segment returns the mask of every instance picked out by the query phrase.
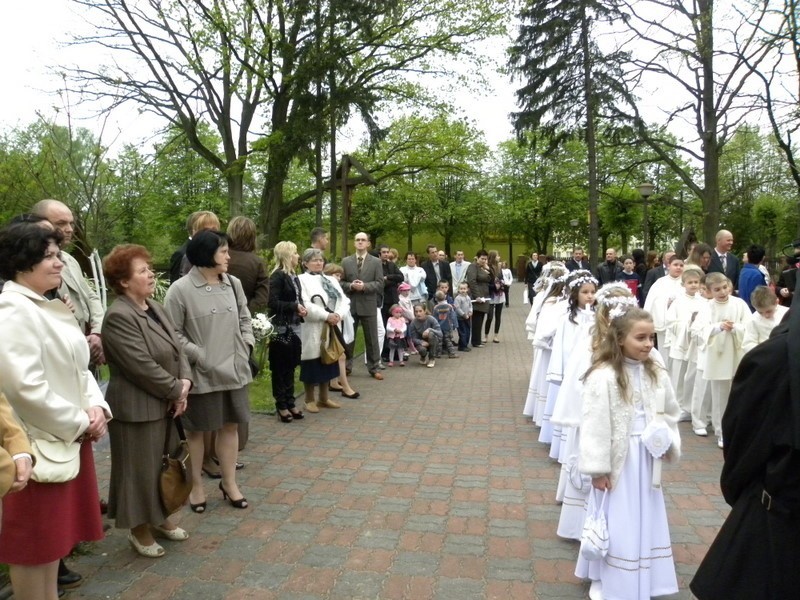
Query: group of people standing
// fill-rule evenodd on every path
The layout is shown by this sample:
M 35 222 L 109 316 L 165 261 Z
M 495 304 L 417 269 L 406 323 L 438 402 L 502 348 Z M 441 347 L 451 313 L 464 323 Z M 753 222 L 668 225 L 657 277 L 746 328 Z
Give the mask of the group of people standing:
M 706 436 L 710 418 L 720 448 L 725 448 L 724 493 L 735 509 L 731 524 L 725 527 L 692 587 L 705 598 L 748 597 L 727 583 L 720 583 L 721 594 L 713 587 L 714 574 L 724 572 L 752 593 L 756 588 L 725 566 L 724 543 L 736 543 L 737 561 L 745 546 L 736 536 L 746 536 L 773 556 L 780 551 L 772 538 L 760 541 L 752 523 L 764 524 L 758 509 L 770 511 L 770 502 L 756 508 L 743 491 L 746 486 L 767 486 L 783 497 L 781 509 L 768 524 L 778 531 L 792 516 L 791 486 L 785 481 L 769 483 L 770 451 L 782 457 L 781 469 L 797 455 L 777 448 L 787 440 L 756 439 L 746 431 L 743 413 L 755 417 L 755 398 L 737 400 L 736 381 L 752 395 L 757 387 L 751 372 L 736 371 L 746 353 L 766 348 L 773 332 L 779 331 L 785 311 L 758 267 L 764 254 L 757 246 L 747 252 L 748 266 L 740 268 L 731 250 L 732 236 L 724 230 L 717 235 L 717 246 L 697 244 L 686 261 L 671 252 L 650 276 L 642 310 L 640 286 L 632 286 L 618 274 L 630 271 L 630 265 L 619 265 L 612 249 L 595 273 L 584 268 L 582 251 L 567 264 L 552 260 L 540 266 L 535 255 L 528 265 L 529 273 L 535 266 L 541 273 L 530 288 L 532 304 L 526 324 L 534 351 L 529 389 L 523 411 L 539 427 L 538 441 L 550 445 L 549 455 L 561 465 L 555 498 L 562 506 L 557 532 L 563 538 L 581 540 L 587 515 L 603 514 L 607 522 L 609 546 L 601 559 L 578 558 L 575 575 L 591 581 L 589 598 L 649 598 L 678 592 L 664 501 L 660 485 L 660 460 L 676 461 L 680 454 L 679 421 L 691 421 L 695 435 Z M 734 280 L 744 284 L 749 303 L 734 295 Z M 769 575 L 771 589 L 789 589 Z M 762 458 L 750 461 L 742 447 Z M 758 514 L 745 517 L 744 505 Z M 747 285 L 750 274 L 757 285 Z M 777 390 L 788 399 L 788 390 Z

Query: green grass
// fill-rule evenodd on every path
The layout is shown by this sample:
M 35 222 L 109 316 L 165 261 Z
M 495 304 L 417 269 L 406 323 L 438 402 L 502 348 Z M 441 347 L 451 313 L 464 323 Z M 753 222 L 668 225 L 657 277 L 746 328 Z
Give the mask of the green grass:
M 269 369 L 268 360 L 257 377 L 250 386 L 250 398 L 251 410 L 255 413 L 274 415 L 276 411 L 275 406 L 275 401 L 271 391 L 271 373 Z M 358 355 L 364 352 L 364 344 L 362 327 L 360 328 L 356 337 L 355 354 Z M 303 386 L 299 379 L 299 367 L 295 372 L 295 395 L 303 393 Z

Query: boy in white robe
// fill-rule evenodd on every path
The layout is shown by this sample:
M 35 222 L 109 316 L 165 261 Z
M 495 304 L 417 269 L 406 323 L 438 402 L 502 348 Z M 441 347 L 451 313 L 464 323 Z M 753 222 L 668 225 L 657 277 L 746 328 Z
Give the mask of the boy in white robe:
M 651 314 L 657 338 L 658 349 L 661 354 L 665 364 L 669 370 L 670 356 L 669 347 L 671 343 L 671 337 L 667 330 L 667 321 L 666 317 L 667 311 L 673 300 L 684 292 L 681 286 L 681 277 L 684 266 L 683 260 L 677 256 L 673 256 L 670 260 L 667 275 L 658 279 L 651 287 L 645 300 L 644 309 Z
M 767 340 L 775 327 L 780 323 L 789 307 L 780 306 L 773 290 L 766 286 L 758 286 L 752 291 L 750 299 L 751 304 L 756 310 L 746 324 L 743 345 L 743 352 L 747 353 L 757 345 Z
M 733 377 L 743 354 L 742 348 L 745 326 L 751 314 L 747 304 L 741 299 L 731 295 L 732 286 L 729 280 L 721 273 L 709 273 L 705 279 L 706 286 L 713 296 L 713 300 L 698 313 L 693 326 L 707 345 L 703 376 L 709 383 L 711 390 L 712 412 L 712 422 L 718 441 L 718 447 L 723 448 L 723 433 L 721 425 L 722 416 L 726 407 Z
M 669 348 L 670 362 L 670 378 L 681 408 L 680 421 L 691 421 L 691 401 L 697 369 L 697 344 L 690 331 L 690 327 L 705 302 L 698 294 L 702 270 L 690 268 L 685 270 L 681 276 L 683 291 L 670 305 L 666 313 L 667 336 L 670 340 Z

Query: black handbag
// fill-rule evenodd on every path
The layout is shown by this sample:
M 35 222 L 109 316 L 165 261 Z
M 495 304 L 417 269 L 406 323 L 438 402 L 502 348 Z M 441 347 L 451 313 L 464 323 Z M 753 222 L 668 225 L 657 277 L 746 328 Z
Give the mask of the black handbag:
M 192 488 L 191 473 L 191 462 L 185 432 L 180 417 L 175 417 L 168 423 L 163 452 L 161 471 L 159 478 L 159 491 L 162 504 L 169 515 L 178 511 L 187 501 Z M 173 428 L 173 422 L 178 432 L 179 438 L 179 444 L 177 449 L 171 451 L 170 444 L 171 432 Z

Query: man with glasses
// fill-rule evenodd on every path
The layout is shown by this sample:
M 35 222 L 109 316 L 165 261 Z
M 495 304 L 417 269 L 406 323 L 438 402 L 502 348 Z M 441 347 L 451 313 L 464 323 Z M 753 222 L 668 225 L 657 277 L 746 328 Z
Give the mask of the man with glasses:
M 383 380 L 383 375 L 380 371 L 381 350 L 378 339 L 378 309 L 383 303 L 384 280 L 382 261 L 368 253 L 369 239 L 366 233 L 360 232 L 355 235 L 355 253 L 342 260 L 343 275 L 341 283 L 343 289 L 350 299 L 355 333 L 363 322 L 367 365 L 370 375 L 376 379 Z

